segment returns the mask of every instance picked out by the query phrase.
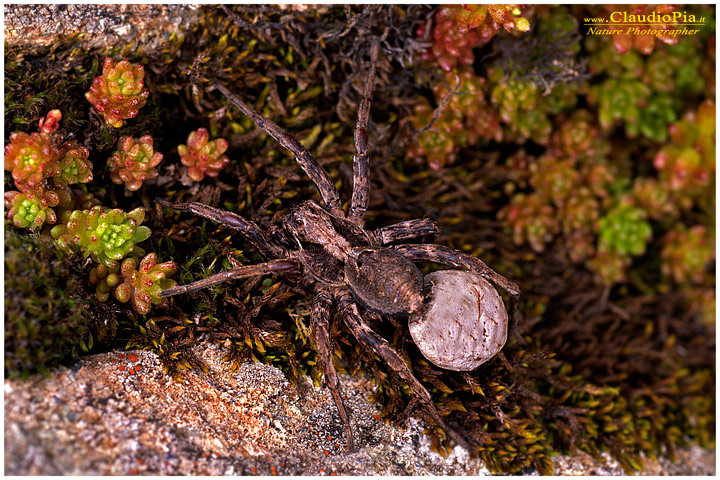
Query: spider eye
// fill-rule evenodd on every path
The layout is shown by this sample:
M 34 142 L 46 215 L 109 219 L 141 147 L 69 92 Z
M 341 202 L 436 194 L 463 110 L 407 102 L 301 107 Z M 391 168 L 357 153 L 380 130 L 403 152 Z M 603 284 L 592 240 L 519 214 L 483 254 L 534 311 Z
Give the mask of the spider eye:
M 294 224 L 298 227 L 304 226 L 302 225 L 304 224 L 303 222 L 300 218 L 295 217 L 293 220 Z

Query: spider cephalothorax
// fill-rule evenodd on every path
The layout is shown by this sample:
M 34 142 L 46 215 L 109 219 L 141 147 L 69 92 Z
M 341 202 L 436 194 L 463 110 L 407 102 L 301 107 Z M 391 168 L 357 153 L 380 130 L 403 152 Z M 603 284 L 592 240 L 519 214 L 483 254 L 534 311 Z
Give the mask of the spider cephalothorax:
M 488 281 L 506 291 L 511 298 L 511 315 L 519 293 L 518 287 L 485 265 L 481 260 L 459 251 L 433 244 L 414 244 L 396 245 L 398 241 L 439 233 L 439 226 L 429 218 L 405 221 L 372 231 L 365 230 L 362 220 L 368 206 L 369 166 L 367 129 L 379 42 L 374 42 L 371 54 L 371 67 L 358 112 L 353 163 L 353 192 L 348 214 L 342 210 L 339 193 L 327 173 L 298 141 L 270 120 L 252 109 L 220 83 L 215 84 L 234 106 L 252 119 L 254 123 L 295 155 L 296 161 L 318 187 L 324 206 L 310 200 L 293 207 L 283 219 L 281 234 L 266 234 L 257 224 L 238 215 L 196 202 L 173 203 L 158 199 L 161 205 L 192 213 L 240 231 L 269 261 L 258 265 L 240 266 L 196 282 L 162 291 L 163 296 L 176 295 L 234 279 L 267 274 L 296 273 L 313 294 L 311 325 L 322 369 L 346 430 L 349 447 L 353 449 L 353 437 L 349 417 L 340 394 L 336 371 L 332 360 L 331 315 L 333 306 L 357 341 L 381 357 L 410 388 L 431 418 L 458 442 L 465 443 L 464 439 L 446 426 L 436 409 L 428 391 L 413 375 L 404 361 L 382 336 L 372 330 L 363 317 L 363 312 L 373 316 L 410 317 L 412 333 L 422 352 L 436 365 L 453 370 L 471 370 L 494 355 L 504 345 L 508 319 L 502 301 Z M 449 280 L 436 276 L 425 278 L 413 262 L 434 262 L 461 269 Z M 488 287 L 498 298 L 488 307 L 483 307 Z M 448 303 L 458 302 L 458 308 L 445 309 Z M 467 295 L 458 295 L 457 289 L 467 289 Z M 487 321 L 493 324 L 492 328 L 481 323 Z

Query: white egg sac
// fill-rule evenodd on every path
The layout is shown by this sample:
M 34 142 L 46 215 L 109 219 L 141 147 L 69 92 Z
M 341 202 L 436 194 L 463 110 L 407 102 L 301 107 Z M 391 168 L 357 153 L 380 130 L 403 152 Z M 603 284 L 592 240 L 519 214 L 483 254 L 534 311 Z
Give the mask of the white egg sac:
M 428 274 L 424 279 L 424 287 L 426 294 L 424 312 L 411 315 L 409 319 L 409 328 L 412 338 L 423 355 L 436 366 L 452 371 L 470 371 L 489 360 L 501 350 L 507 339 L 508 316 L 503 300 L 491 283 L 475 273 L 461 270 L 443 270 Z

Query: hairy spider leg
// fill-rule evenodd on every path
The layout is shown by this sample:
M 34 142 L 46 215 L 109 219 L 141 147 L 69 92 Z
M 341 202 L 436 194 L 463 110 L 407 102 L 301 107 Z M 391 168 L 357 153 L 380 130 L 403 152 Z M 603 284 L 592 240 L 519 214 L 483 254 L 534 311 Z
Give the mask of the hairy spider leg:
M 365 85 L 362 98 L 358 108 L 358 117 L 354 134 L 355 154 L 353 158 L 353 190 L 349 212 L 349 219 L 354 222 L 360 224 L 369 204 L 369 181 L 370 173 L 369 166 L 368 135 L 367 131 L 369 119 L 371 100 L 375 83 L 376 65 L 380 41 L 376 39 L 373 43 L 371 49 L 371 66 Z
M 313 299 L 311 317 L 311 327 L 315 341 L 321 368 L 325 376 L 326 383 L 332 395 L 342 421 L 345 427 L 349 450 L 354 450 L 354 441 L 348 414 L 339 390 L 339 383 L 336 370 L 332 359 L 333 345 L 330 330 L 331 307 L 332 301 L 330 293 L 326 290 L 319 288 Z
M 345 217 L 341 207 L 340 195 L 329 175 L 304 146 L 298 140 L 269 119 L 251 108 L 222 84 L 216 80 L 215 85 L 228 100 L 232 104 L 253 121 L 255 125 L 271 136 L 282 146 L 294 154 L 296 162 L 316 185 L 323 201 L 328 209 L 335 215 Z
M 284 273 L 297 271 L 301 268 L 300 264 L 295 261 L 286 259 L 277 259 L 261 264 L 241 266 L 216 274 L 189 284 L 178 286 L 161 291 L 158 295 L 165 297 L 176 295 L 205 288 L 232 280 L 267 274 Z
M 349 328 L 353 335 L 362 345 L 371 350 L 384 360 L 390 367 L 406 383 L 435 423 L 460 445 L 471 450 L 465 438 L 454 430 L 448 427 L 440 416 L 427 389 L 416 379 L 402 358 L 389 344 L 384 338 L 372 330 L 362 317 L 349 289 L 345 288 L 338 295 L 339 310 L 347 327 Z
M 203 218 L 208 219 L 233 229 L 237 230 L 243 234 L 263 256 L 269 259 L 281 257 L 285 257 L 287 253 L 285 249 L 276 243 L 270 240 L 257 224 L 242 217 L 234 213 L 206 205 L 198 202 L 176 203 L 170 202 L 156 197 L 155 201 L 165 207 L 192 213 Z
M 444 246 L 432 244 L 404 244 L 391 247 L 400 254 L 413 261 L 433 262 L 456 267 L 465 268 L 478 274 L 506 292 L 510 300 L 509 316 L 511 324 L 515 325 L 516 312 L 520 291 L 518 286 L 489 267 L 478 258 L 460 251 Z
M 420 219 L 414 219 L 401 222 L 380 228 L 373 231 L 374 236 L 381 245 L 387 245 L 396 241 L 404 240 L 429 235 L 435 235 L 441 232 L 441 228 L 437 222 L 428 217 Z

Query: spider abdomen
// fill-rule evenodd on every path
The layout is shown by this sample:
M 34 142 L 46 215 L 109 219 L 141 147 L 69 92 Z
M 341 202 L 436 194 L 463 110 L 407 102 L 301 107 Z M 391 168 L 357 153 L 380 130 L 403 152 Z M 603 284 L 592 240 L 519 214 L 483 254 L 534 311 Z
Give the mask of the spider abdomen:
M 505 344 L 507 338 L 508 316 L 502 299 L 493 285 L 479 275 L 472 272 L 459 270 L 443 270 L 428 274 L 425 278 L 425 288 L 427 292 L 426 309 L 420 313 L 412 314 L 409 319 L 409 329 L 414 342 L 426 358 L 438 367 L 455 371 L 470 371 L 487 361 L 498 353 Z
M 423 276 L 419 269 L 411 262 L 401 255 L 389 249 L 380 247 L 360 247 L 353 250 L 352 254 L 347 257 L 344 270 L 348 283 L 355 298 L 365 306 L 382 314 L 394 316 L 408 314 L 422 308 L 422 288 Z

